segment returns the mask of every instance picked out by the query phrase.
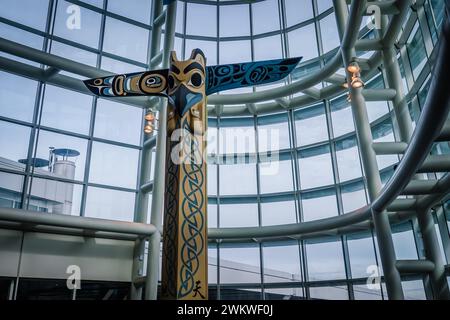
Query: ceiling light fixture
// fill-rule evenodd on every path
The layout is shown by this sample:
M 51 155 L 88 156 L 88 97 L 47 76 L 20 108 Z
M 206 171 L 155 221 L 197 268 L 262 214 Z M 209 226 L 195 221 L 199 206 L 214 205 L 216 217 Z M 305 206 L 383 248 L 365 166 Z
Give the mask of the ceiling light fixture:
M 361 71 L 361 70 L 357 62 L 355 61 L 351 61 L 353 62 L 350 62 L 347 68 L 348 72 L 353 73 L 351 74 L 358 73 Z

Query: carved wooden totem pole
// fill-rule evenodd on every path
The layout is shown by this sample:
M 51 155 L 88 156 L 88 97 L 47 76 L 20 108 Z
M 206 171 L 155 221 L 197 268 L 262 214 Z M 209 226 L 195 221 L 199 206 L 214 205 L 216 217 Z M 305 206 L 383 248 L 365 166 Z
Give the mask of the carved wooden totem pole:
M 162 277 L 162 297 L 166 299 L 176 299 L 203 300 L 208 298 L 207 220 L 207 203 L 206 140 L 204 136 L 207 128 L 207 111 L 206 96 L 217 92 L 241 87 L 258 85 L 283 80 L 295 67 L 302 58 L 295 58 L 211 66 L 206 66 L 206 59 L 201 49 L 194 49 L 187 61 L 178 61 L 175 52 L 171 53 L 169 69 L 119 75 L 86 80 L 85 84 L 96 95 L 107 97 L 119 97 L 151 95 L 168 97 L 168 108 L 159 112 L 167 112 L 167 145 L 165 183 Z

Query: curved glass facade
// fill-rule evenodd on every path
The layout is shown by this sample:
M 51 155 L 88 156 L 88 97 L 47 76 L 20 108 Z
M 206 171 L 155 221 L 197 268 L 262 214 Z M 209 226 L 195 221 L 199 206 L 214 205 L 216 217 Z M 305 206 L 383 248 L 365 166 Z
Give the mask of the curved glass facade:
M 309 102 L 283 112 L 228 117 L 212 115 L 208 121 L 208 228 L 253 227 L 300 223 L 341 215 L 365 206 L 369 200 L 351 107 L 343 89 L 322 98 L 315 95 L 314 89 L 322 89 L 334 83 L 325 79 L 314 87 L 289 97 L 307 96 Z M 128 103 L 97 98 L 47 82 L 0 70 L 0 206 L 134 222 L 137 212 L 138 177 L 143 139 L 143 110 Z M 340 41 L 332 0 L 327 0 L 201 1 L 177 1 L 174 49 L 180 58 L 187 58 L 193 48 L 201 48 L 205 53 L 209 65 L 302 56 L 301 63 L 287 80 L 265 86 L 236 89 L 222 94 L 256 92 L 284 86 L 322 69 L 339 49 Z M 379 251 L 372 230 L 344 236 L 282 242 L 209 244 L 209 281 L 212 299 L 387 299 L 386 291 L 367 289 L 367 278 L 380 268 Z M 0 37 L 88 65 L 116 73 L 135 72 L 149 68 L 149 38 L 151 31 L 151 0 L 122 1 L 118 0 L 26 0 L 18 1 L 0 0 Z M 412 122 L 418 121 L 430 82 L 430 60 L 434 54 L 444 13 L 442 1 L 426 0 L 421 10 L 409 12 L 398 41 L 403 44 L 397 55 Z M 398 142 L 398 129 L 391 102 L 367 101 L 367 109 L 374 142 Z M 423 257 L 422 249 L 415 245 L 419 236 L 418 226 L 409 221 L 393 227 L 395 248 L 399 259 L 415 259 Z M 74 163 L 74 173 L 69 175 L 48 168 L 23 164 L 18 160 L 37 158 L 48 159 L 51 148 L 76 150 L 80 155 L 67 159 Z M 443 256 L 450 260 L 450 212 L 448 203 L 434 213 Z M 423 299 L 427 296 L 421 276 L 403 278 L 405 298 Z M 400 159 L 395 155 L 381 155 L 377 159 L 383 184 L 391 177 Z M 366 89 L 383 89 L 387 80 L 382 64 L 366 82 Z M 82 26 L 70 28 L 68 16 L 80 9 Z M 45 68 L 34 62 L 0 52 L 0 56 L 36 67 Z M 450 153 L 449 143 L 439 143 L 432 149 L 435 154 Z M 366 40 L 376 37 L 364 22 L 359 37 Z M 362 59 L 369 59 L 373 54 L 362 51 L 356 54 Z M 62 75 L 79 79 L 86 77 L 63 71 Z M 25 12 L 19 8 L 23 5 L 30 9 Z M 337 74 L 345 75 L 343 68 Z

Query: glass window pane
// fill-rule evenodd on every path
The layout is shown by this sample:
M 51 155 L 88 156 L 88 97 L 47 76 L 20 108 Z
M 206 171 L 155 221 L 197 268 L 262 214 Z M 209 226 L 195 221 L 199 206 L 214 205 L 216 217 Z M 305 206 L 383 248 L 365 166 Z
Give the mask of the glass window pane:
M 312 1 L 310 0 L 299 1 L 297 0 L 285 0 L 285 10 L 287 21 L 287 26 L 289 27 L 303 21 L 313 18 L 313 14 Z
M 197 48 L 201 49 L 204 53 L 207 59 L 207 65 L 216 65 L 217 63 L 217 42 L 213 41 L 206 41 L 200 40 L 186 39 L 185 52 L 185 57 L 183 58 L 187 59 L 190 57 L 192 50 Z
M 220 283 L 261 283 L 260 266 L 260 258 L 259 247 L 242 247 L 236 248 L 220 247 Z
M 184 33 L 184 11 L 185 3 L 180 1 L 177 1 L 176 18 L 176 30 L 175 28 L 176 33 Z
M 59 149 L 71 149 L 80 152 L 79 156 L 66 158 L 64 157 L 55 155 L 55 164 L 61 161 L 61 164 L 70 164 L 71 168 L 70 170 L 60 170 L 59 165 L 54 166 L 51 168 L 46 167 L 40 169 L 52 172 L 46 174 L 65 177 L 67 179 L 73 179 L 81 181 L 84 181 L 85 166 L 86 160 L 87 140 L 42 130 L 40 130 L 36 153 L 36 157 L 44 159 L 49 159 L 50 152 L 50 148 Z
M 336 144 L 336 155 L 339 172 L 339 179 L 341 182 L 351 180 L 356 178 L 360 178 L 362 175 L 357 144 L 356 137 L 351 137 L 346 139 L 337 141 Z
M 423 281 L 419 280 L 416 280 L 412 281 L 402 281 L 402 285 L 405 298 L 405 300 L 426 300 L 425 292 L 423 284 Z
M 217 228 L 218 226 L 217 222 L 218 220 L 217 212 L 218 208 L 217 204 L 214 204 L 208 203 L 207 210 L 208 218 L 207 220 L 208 228 Z
M 295 120 L 296 132 L 297 146 L 302 146 L 311 144 L 316 143 L 322 141 L 328 140 L 328 131 L 324 104 L 319 105 L 301 109 L 294 114 Z
M 5 161 L 10 160 L 6 162 L 12 162 L 13 165 L 18 165 L 17 161 L 21 159 L 25 159 L 27 158 L 31 129 L 27 127 L 10 123 L 4 121 L 0 121 L 0 157 Z
M 217 131 L 218 131 L 216 127 L 212 126 L 208 123 L 207 136 L 207 154 L 210 155 L 216 155 L 219 153 L 218 150 L 218 135 Z
M 446 220 L 447 221 L 447 225 L 449 232 L 449 236 L 450 234 L 450 201 L 449 199 L 446 203 L 445 201 L 444 207 Z M 450 260 L 450 257 L 449 258 Z
M 0 23 L 0 36 L 8 40 L 19 43 L 26 43 L 27 46 L 40 50 L 42 50 L 43 46 L 43 37 L 37 35 L 33 33 L 25 31 L 21 29 L 2 23 Z M 0 51 L 0 56 L 16 61 L 21 62 L 38 67 L 39 67 L 39 63 L 34 62 L 23 58 Z
M 299 248 L 296 242 L 286 243 L 285 245 L 275 244 L 272 246 L 266 244 L 263 248 L 264 270 L 263 268 L 265 282 L 282 282 L 301 281 L 300 265 Z
M 221 127 L 219 130 L 219 150 L 221 154 L 234 154 L 251 153 L 255 153 L 256 149 L 255 145 L 256 137 L 255 130 L 253 124 L 253 118 L 248 126 Z
M 207 175 L 208 173 L 207 181 L 207 185 L 208 195 L 211 195 L 216 196 L 217 194 L 217 172 L 218 168 L 217 165 L 209 164 L 207 166 Z
M 87 195 L 85 216 L 106 219 L 126 221 L 133 221 L 134 213 L 135 193 L 112 190 L 93 187 L 89 187 Z
M 252 163 L 248 164 L 241 164 L 221 165 L 219 166 L 220 176 L 220 190 L 219 188 L 220 195 L 253 195 L 257 193 L 256 184 L 256 164 Z M 236 183 L 237 180 L 240 183 Z
M 235 227 L 245 227 L 258 226 L 258 207 L 256 203 L 240 203 L 236 204 L 220 204 L 220 228 Z
M 315 0 L 317 1 L 318 11 L 319 14 L 333 7 L 333 3 L 332 0 Z
M 66 1 L 58 1 L 55 23 L 54 30 L 55 35 L 65 39 L 70 40 L 76 43 L 85 45 L 90 47 L 97 48 L 99 44 L 99 38 L 101 23 L 101 14 L 95 12 L 80 6 L 74 5 Z M 78 21 L 77 14 L 79 9 L 79 19 Z
M 258 152 L 274 151 L 286 149 L 290 149 L 290 139 L 288 119 L 288 115 L 285 113 L 279 114 L 268 117 L 258 117 L 257 121 L 258 125 Z
M 300 180 L 301 190 L 334 184 L 333 172 L 329 147 L 328 145 L 324 145 L 299 151 L 299 156 Z
M 101 69 L 103 69 L 112 72 L 110 73 L 120 74 L 131 73 L 145 71 L 145 69 L 134 64 L 127 63 L 114 59 L 109 58 L 105 56 L 102 57 L 101 65 Z
M 338 215 L 338 211 L 337 204 L 336 194 L 334 189 L 328 189 L 330 190 L 317 191 L 303 194 L 302 197 L 303 221 L 309 221 L 321 219 L 330 217 Z
M 302 300 L 304 299 L 303 295 L 302 288 L 298 287 L 295 287 L 291 288 L 265 288 L 264 292 L 265 294 L 265 300 Z
M 331 101 L 332 120 L 334 137 L 338 137 L 347 133 L 351 132 L 355 130 L 353 122 L 353 116 L 349 102 L 347 100 L 346 96 L 343 96 Z
M 244 40 L 242 41 L 221 41 L 219 44 L 219 63 L 222 64 L 239 63 L 251 61 L 251 46 L 250 41 Z
M 366 106 L 369 118 L 369 120 L 371 123 L 376 120 L 387 114 L 389 112 L 388 107 L 386 102 L 380 101 L 366 101 Z
M 219 28 L 220 32 L 220 37 L 245 36 L 251 35 L 250 34 L 249 9 L 249 5 L 241 5 L 219 6 L 220 18 L 220 24 Z
M 291 191 L 293 190 L 294 179 L 292 169 L 292 164 L 291 160 L 286 160 L 284 161 L 274 161 L 270 162 L 271 170 L 266 169 L 264 170 L 260 170 L 260 190 L 261 194 L 270 193 L 275 193 Z M 261 163 L 261 166 L 266 166 L 268 163 Z
M 47 84 L 45 91 L 41 124 L 44 126 L 85 134 L 89 134 L 90 121 L 92 105 L 92 97 L 89 95 L 81 94 L 74 91 L 68 90 L 53 86 Z
M 186 28 L 186 34 L 191 35 L 197 35 L 206 36 L 217 37 L 217 6 L 213 5 L 198 4 L 192 3 L 187 3 Z
M 307 243 L 306 246 L 309 281 L 340 279 L 346 279 L 344 264 L 341 241 L 337 241 L 333 241 L 320 243 Z
M 257 2 L 252 4 L 253 26 L 253 34 L 257 35 L 263 33 L 278 30 L 280 29 L 278 2 L 277 0 L 268 0 Z
M 350 212 L 357 209 L 361 208 L 367 204 L 364 185 L 362 181 L 359 182 L 348 184 L 341 186 L 341 194 L 343 206 L 344 213 Z
M 253 39 L 254 61 L 266 60 L 275 59 L 279 59 L 283 56 L 282 51 L 282 44 L 280 35 L 276 35 L 274 36 L 266 37 L 258 39 Z
M 320 24 L 322 39 L 323 53 L 326 53 L 340 46 L 340 39 L 336 23 L 336 19 L 334 14 L 331 14 L 320 20 L 319 19 Z
M 30 198 L 27 207 L 28 210 L 60 214 L 73 215 L 80 216 L 80 210 L 82 191 L 82 185 L 68 183 L 33 177 L 31 184 Z M 41 170 L 35 169 L 35 173 L 40 173 Z M 59 176 L 55 174 L 54 176 Z
M 418 259 L 417 252 L 415 242 L 412 230 L 411 231 L 410 226 L 407 226 L 408 230 L 397 232 L 393 231 L 393 236 L 392 234 L 397 260 Z
M 68 59 L 76 61 L 76 62 L 86 64 L 95 67 L 97 62 L 97 54 L 87 51 L 71 46 L 56 41 L 52 41 L 51 53 L 62 57 Z
M 318 57 L 318 51 L 316 35 L 314 24 L 310 24 L 308 25 L 294 30 L 288 33 L 289 45 L 289 53 L 290 57 L 303 57 L 302 61 L 306 61 Z M 307 42 L 308 46 L 302 46 L 298 44 Z M 297 2 L 297 0 L 294 1 Z
M 7 208 L 20 208 L 21 204 L 21 200 L 23 184 L 23 176 L 4 172 L 0 172 L 0 207 Z M 5 159 L 0 157 L 0 168 L 11 168 L 10 164 L 5 161 Z
M 221 287 L 220 292 L 221 296 L 220 300 L 262 300 L 262 293 L 261 289 L 245 289 L 237 288 Z
M 96 116 L 94 134 L 97 137 L 120 142 L 137 145 L 140 144 L 143 109 L 102 99 L 99 99 L 97 103 Z
M 377 268 L 373 241 L 370 233 L 367 234 L 362 234 L 358 236 L 349 236 L 348 241 L 347 241 L 350 260 L 352 278 L 366 278 L 374 272 L 371 268 Z
M 37 82 L 26 78 L 17 76 L 9 73 L 0 72 L 0 115 L 3 116 L 29 122 L 32 122 L 37 89 Z
M 395 138 L 393 132 L 391 120 L 387 118 L 387 120 L 372 128 L 372 134 L 374 142 L 394 142 Z M 394 164 L 398 163 L 399 160 L 397 155 L 377 155 L 377 160 L 378 166 L 380 170 L 388 167 Z
M 80 1 L 97 7 L 102 8 L 103 6 L 103 1 L 105 0 L 82 0 Z
M 108 52 L 117 55 L 137 61 L 145 63 L 147 59 L 148 40 L 149 36 L 149 30 L 142 28 L 108 17 L 106 19 L 103 50 Z
M 353 285 L 353 289 L 355 300 L 382 300 L 381 290 L 379 289 L 374 289 L 370 288 L 369 289 L 367 285 Z
M 44 31 L 46 25 L 48 9 L 49 0 L 26 0 L 16 1 L 4 0 L 0 0 L 0 6 L 2 9 L 0 12 L 0 16 L 7 19 L 14 21 L 39 30 Z
M 146 24 L 150 23 L 151 4 L 152 0 L 129 0 L 125 1 L 121 0 L 109 0 L 107 9 L 111 12 L 124 16 L 129 18 Z
M 427 55 L 423 38 L 422 32 L 418 22 L 417 22 L 408 40 L 406 45 L 409 58 L 410 62 L 413 72 L 414 79 L 417 79 L 419 75 L 426 63 L 427 59 Z
M 134 189 L 136 188 L 136 184 L 138 164 L 139 151 L 135 149 L 125 148 L 98 142 L 93 143 L 92 151 L 90 173 L 90 182 Z
M 332 287 L 311 287 L 310 290 L 310 298 L 314 299 L 333 300 L 347 300 L 349 299 L 347 286 L 334 286 Z
M 217 284 L 218 282 L 217 276 L 218 274 L 217 265 L 218 267 L 217 250 L 216 245 L 208 247 L 208 284 Z M 211 297 L 208 298 L 211 299 Z M 211 293 L 210 291 L 209 294 Z
M 297 218 L 295 201 L 291 200 L 290 201 L 270 202 L 265 202 L 261 203 L 261 211 L 262 225 L 265 226 L 274 225 L 291 224 L 297 222 Z

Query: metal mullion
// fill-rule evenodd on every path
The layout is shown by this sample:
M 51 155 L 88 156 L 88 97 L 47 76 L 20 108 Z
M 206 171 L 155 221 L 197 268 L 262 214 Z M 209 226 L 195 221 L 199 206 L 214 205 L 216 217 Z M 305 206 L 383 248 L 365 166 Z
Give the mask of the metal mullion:
M 261 281 L 260 285 L 261 293 L 262 300 L 266 300 L 265 297 L 264 277 L 264 267 L 263 250 L 263 246 L 261 242 L 258 243 L 260 262 L 260 277 Z
M 350 259 L 348 246 L 347 237 L 346 235 L 341 235 L 340 238 L 343 253 L 344 263 L 346 278 L 347 282 L 348 294 L 350 300 L 355 300 L 353 286 L 351 282 L 352 276 Z
M 221 40 L 220 35 L 220 13 L 219 4 L 219 0 L 217 0 L 216 5 L 216 28 L 217 32 L 216 32 L 217 54 L 217 64 L 221 63 L 220 62 L 220 44 Z M 220 93 L 221 92 L 217 93 L 220 94 Z
M 288 112 L 288 120 L 290 123 L 291 149 L 291 167 L 293 178 L 294 196 L 296 215 L 296 222 L 298 223 L 303 220 L 302 216 L 301 197 L 301 193 L 297 191 L 300 189 L 298 181 L 297 176 L 299 177 L 299 172 L 297 172 L 297 168 L 298 160 L 296 148 L 297 143 L 296 134 L 295 117 L 294 112 L 291 108 Z M 309 298 L 309 289 L 303 284 L 307 282 L 306 267 L 306 253 L 303 240 L 297 240 L 296 243 L 299 256 L 299 268 L 301 279 L 302 287 L 302 293 L 305 298 Z
M 23 24 L 17 22 L 0 16 L 0 23 L 4 23 L 5 24 L 30 33 L 40 36 L 44 38 L 47 37 L 47 33 L 44 31 L 39 30 Z
M 33 126 L 31 132 L 28 149 L 27 158 L 28 160 L 25 169 L 26 174 L 23 182 L 23 186 L 21 198 L 21 209 L 28 209 L 28 207 L 31 195 L 32 181 L 32 177 L 34 173 L 34 167 L 31 167 L 31 158 L 36 156 L 38 142 L 40 129 L 39 130 L 42 115 L 43 103 L 43 99 L 45 92 L 45 82 L 41 81 L 38 81 L 34 108 L 33 121 Z M 45 33 L 49 34 L 52 29 L 52 20 L 53 12 L 56 12 L 56 5 L 54 0 L 50 0 L 48 5 Z M 48 37 L 44 37 L 43 42 L 42 51 L 46 52 L 48 47 L 49 39 Z M 43 68 L 42 63 L 39 68 Z M 25 207 L 25 201 L 27 202 Z
M 330 142 L 330 153 L 332 161 L 333 173 L 334 174 L 336 199 L 337 203 L 338 211 L 338 215 L 344 214 L 343 204 L 342 199 L 339 174 L 339 170 L 337 162 L 337 157 L 335 143 L 331 142 L 334 135 L 332 124 L 330 105 L 328 100 L 324 100 L 324 105 L 327 125 L 328 135 Z M 350 282 L 351 278 L 351 267 L 348 247 L 347 238 L 344 234 L 340 238 L 342 248 L 344 263 L 345 270 L 347 282 L 348 296 L 351 301 L 355 299 L 354 295 L 353 286 Z M 320 63 L 323 64 L 323 59 Z
M 382 274 L 383 270 L 381 265 L 378 249 L 376 239 L 375 240 L 376 235 L 374 234 L 373 223 L 372 223 L 370 228 L 370 232 L 372 241 L 372 246 L 374 251 L 375 261 L 375 262 L 377 266 L 377 272 L 379 272 L 378 277 L 379 275 L 380 282 L 379 284 L 380 286 L 379 290 L 380 288 L 381 296 L 382 300 L 384 300 L 384 295 L 382 285 Z
M 433 50 L 434 46 L 431 34 L 431 32 L 425 12 L 424 6 L 420 5 L 417 9 L 417 18 L 419 23 L 419 27 L 421 30 L 423 38 L 425 49 L 427 56 L 427 60 L 428 60 Z
M 142 62 L 130 59 L 126 57 L 121 56 L 103 51 L 102 54 L 102 56 L 106 57 L 122 62 L 129 64 L 146 69 L 148 68 L 148 65 Z
M 131 193 L 135 193 L 138 191 L 135 189 L 131 189 L 131 188 L 115 186 L 111 185 L 108 185 L 97 183 L 90 182 L 86 184 L 88 187 L 92 187 L 105 189 L 118 191 L 122 191 Z
M 293 110 L 291 110 L 291 120 L 292 124 L 291 128 L 292 140 L 292 159 L 294 182 L 294 187 L 297 211 L 296 214 L 297 222 L 303 222 L 303 218 L 302 197 L 300 179 L 300 171 L 298 158 L 297 141 L 297 136 L 295 122 L 295 114 Z M 310 295 L 309 288 L 306 283 L 308 282 L 308 270 L 307 263 L 306 244 L 304 240 L 297 240 L 299 253 L 300 263 L 300 272 L 304 286 L 302 287 L 302 291 L 304 298 L 309 299 Z
M 81 185 L 83 184 L 83 182 L 79 180 L 74 180 L 66 178 L 55 176 L 50 176 L 45 174 L 35 173 L 34 172 L 33 177 L 34 178 L 43 179 L 48 180 L 66 183 Z M 27 176 L 27 174 L 26 174 L 22 172 L 22 173 L 13 169 L 6 169 L 2 168 L 1 170 L 0 168 L 0 172 L 4 172 L 18 175 Z M 32 174 L 28 174 L 29 177 Z
M 147 191 L 144 195 L 140 189 L 142 185 L 148 182 L 151 178 L 152 155 L 153 153 L 152 149 L 141 148 L 139 151 L 138 160 L 138 173 L 136 181 L 136 190 L 138 191 L 136 194 L 134 208 L 134 222 L 144 222 L 148 221 L 146 216 L 145 219 L 139 219 L 139 209 L 144 211 L 148 214 L 148 200 L 141 202 L 145 202 L 142 204 L 146 204 L 146 208 L 140 208 L 141 197 L 148 198 L 149 194 Z M 147 139 L 146 135 L 143 130 L 146 121 L 144 116 L 141 117 L 140 143 L 142 147 Z M 148 176 L 143 177 L 142 171 L 144 166 L 149 166 L 148 172 Z M 145 155 L 144 154 L 147 153 L 147 160 Z M 141 112 L 144 113 L 144 111 Z
M 90 173 L 90 169 L 92 153 L 93 142 L 92 138 L 94 133 L 95 121 L 98 97 L 94 97 L 92 100 L 92 104 L 90 121 L 89 136 L 87 145 L 85 165 L 83 183 L 83 188 L 81 200 L 80 211 L 80 216 L 85 216 L 86 205 L 88 188 L 89 177 Z
M 416 250 L 417 257 L 419 260 L 426 259 L 426 255 L 425 248 L 423 242 L 423 238 L 418 221 L 417 217 L 413 217 L 409 222 L 411 227 L 411 230 L 413 234 L 414 242 Z M 421 275 L 420 279 L 421 278 L 424 288 L 425 295 L 427 300 L 433 300 L 433 294 L 432 287 L 430 275 L 426 273 Z M 430 212 L 426 214 L 431 214 Z
M 10 118 L 3 116 L 0 115 L 0 121 L 2 121 L 8 123 L 15 124 L 28 127 L 31 129 L 35 127 L 37 126 L 31 122 L 27 122 L 22 120 L 11 118 Z
M 93 137 L 91 133 L 85 134 L 78 133 L 59 129 L 42 125 L 38 127 L 42 130 L 58 134 L 61 134 L 81 139 L 86 139 L 86 140 L 90 139 L 94 141 L 126 148 L 141 150 L 143 148 L 142 147 L 135 145 L 107 139 L 101 138 Z M 97 99 L 99 98 L 95 97 L 93 98 L 99 100 Z M 91 129 L 92 128 L 89 128 L 89 133 Z
M 85 216 L 88 189 L 89 185 L 89 178 L 90 172 L 93 143 L 93 138 L 95 127 L 95 122 L 97 109 L 97 105 L 98 97 L 94 97 L 92 101 L 92 105 L 90 123 L 88 141 L 86 155 L 85 172 L 84 170 L 83 187 L 81 200 L 80 211 L 80 216 Z M 102 14 L 101 20 L 99 41 L 98 42 L 98 48 L 99 52 L 97 56 L 97 60 L 96 62 L 97 68 L 100 68 L 102 59 L 104 37 L 105 31 L 105 24 L 106 18 L 104 14 Z M 107 4 L 107 0 L 104 0 L 103 7 L 106 11 Z
M 409 58 L 409 55 L 407 51 L 407 46 L 405 45 L 399 48 L 399 49 L 403 67 L 405 78 L 407 85 L 408 89 L 412 89 L 415 83 Z M 410 90 L 409 93 L 411 92 Z
M 220 175 L 220 171 L 219 164 L 217 163 L 216 167 L 217 177 L 216 182 L 217 192 L 216 190 L 217 198 L 216 202 L 217 210 L 217 228 L 220 228 Z M 220 242 L 217 242 L 217 299 L 220 300 L 221 298 L 221 294 L 220 267 L 221 263 L 220 262 Z M 219 152 L 220 130 L 220 116 L 218 116 L 217 119 L 217 124 L 216 126 L 217 130 L 216 149 L 217 147 L 216 153 L 218 156 Z
M 288 112 L 288 121 L 290 124 L 289 130 L 291 147 L 290 152 L 290 156 L 292 176 L 292 183 L 293 191 L 292 193 L 294 197 L 295 207 L 296 212 L 295 213 L 296 222 L 298 223 L 302 220 L 299 211 L 300 204 L 299 203 L 299 194 L 297 184 L 297 176 L 296 165 L 297 161 L 296 152 L 296 143 L 297 145 L 296 136 L 296 131 L 295 124 L 294 113 L 291 108 Z
M 186 38 L 187 20 L 187 11 L 188 3 L 186 2 L 184 3 L 183 12 L 183 22 L 182 31 L 183 33 L 181 37 L 182 44 L 182 48 L 181 46 L 182 51 L 181 53 L 182 57 L 185 57 Z M 176 37 L 176 34 L 175 35 Z
M 138 150 L 142 150 L 143 148 L 139 146 L 131 144 L 129 144 L 117 141 L 111 140 L 95 137 L 91 137 L 91 140 L 95 142 L 98 142 L 112 145 L 126 148 L 131 149 Z M 98 102 L 98 99 L 97 100 Z
M 312 1 L 313 15 L 313 21 L 315 29 L 316 35 L 316 42 L 318 51 L 318 55 L 319 59 L 321 57 L 323 53 L 323 49 L 321 31 L 319 20 L 317 18 L 317 4 L 316 0 L 310 0 Z M 322 68 L 323 66 L 323 59 L 320 59 L 321 63 Z
M 338 215 L 344 214 L 343 205 L 341 197 L 341 189 L 340 184 L 339 170 L 337 160 L 337 156 L 335 143 L 336 143 L 333 139 L 334 134 L 332 126 L 331 112 L 329 103 L 328 99 L 323 102 L 324 105 L 327 125 L 328 135 L 330 143 L 329 142 L 331 161 L 332 159 L 332 168 L 334 177 L 334 181 L 338 211 Z
M 220 29 L 220 21 L 219 0 L 216 0 L 216 53 L 217 63 L 219 63 L 220 53 L 220 39 L 219 35 Z M 220 165 L 217 160 L 217 227 L 220 228 L 221 217 L 220 210 L 221 206 L 220 185 Z M 216 143 L 217 147 L 216 158 L 220 153 L 220 142 L 221 130 L 220 132 L 221 124 L 221 117 L 219 114 L 217 117 L 217 139 Z M 220 269 L 220 255 L 221 247 L 219 242 L 218 244 L 218 299 L 222 298 L 221 297 L 221 292 Z M 187 15 L 185 15 L 185 23 L 186 25 Z M 186 35 L 186 29 L 185 31 L 185 37 Z
M 262 220 L 261 203 L 260 196 L 261 192 L 260 181 L 260 168 L 259 145 L 259 141 L 258 120 L 256 114 L 253 117 L 254 124 L 255 142 L 255 150 L 257 155 L 256 160 L 256 179 L 257 193 L 256 198 L 258 210 L 258 226 L 261 227 L 262 225 Z M 262 299 L 265 300 L 264 277 L 264 268 L 263 251 L 263 247 L 261 243 L 258 243 L 259 250 L 260 266 L 261 291 Z M 252 59 L 253 61 L 253 54 Z

